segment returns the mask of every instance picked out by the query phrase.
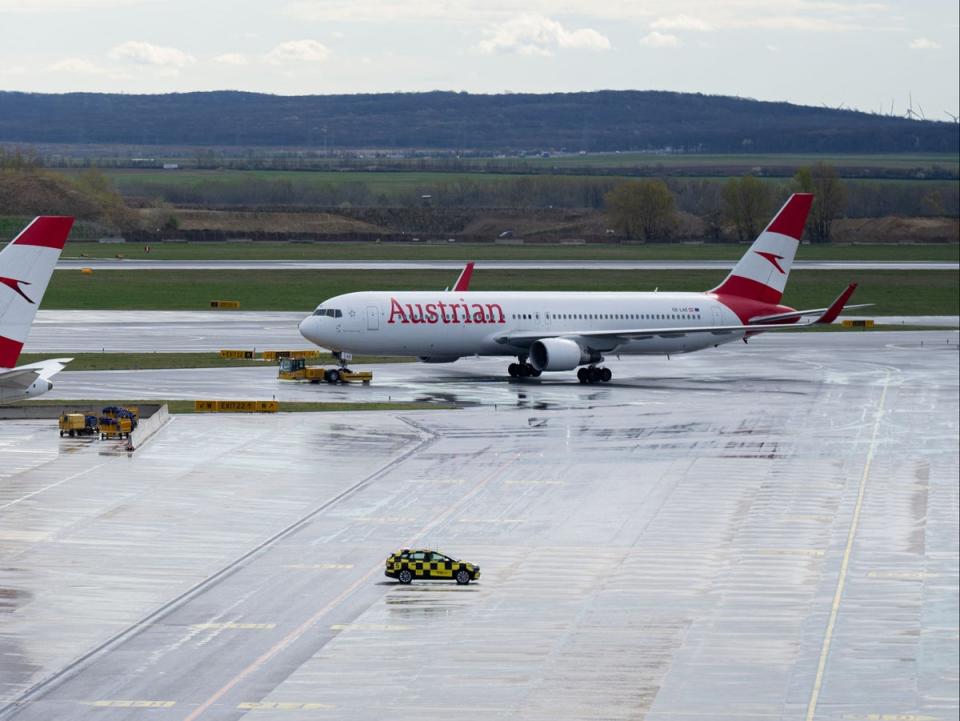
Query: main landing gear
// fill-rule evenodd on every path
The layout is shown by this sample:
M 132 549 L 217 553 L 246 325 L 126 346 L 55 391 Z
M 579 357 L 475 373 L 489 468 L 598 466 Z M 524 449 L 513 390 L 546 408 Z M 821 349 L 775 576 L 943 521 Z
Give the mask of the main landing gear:
M 508 372 L 511 377 L 515 378 L 538 377 L 541 375 L 541 371 L 535 368 L 524 359 L 517 363 L 511 363 L 508 367 Z
M 609 368 L 592 366 L 578 368 L 577 377 L 581 384 L 591 384 L 599 382 L 609 382 L 612 378 L 612 373 Z

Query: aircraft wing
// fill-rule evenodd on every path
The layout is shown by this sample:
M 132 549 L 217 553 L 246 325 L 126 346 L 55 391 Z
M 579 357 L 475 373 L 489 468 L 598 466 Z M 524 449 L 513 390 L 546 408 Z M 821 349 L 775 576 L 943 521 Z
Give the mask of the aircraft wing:
M 833 322 L 844 308 L 845 304 L 858 285 L 854 283 L 848 286 L 833 302 L 828 308 L 806 311 L 797 311 L 790 313 L 751 319 L 750 324 L 741 325 L 688 327 L 675 327 L 590 331 L 565 331 L 553 333 L 548 331 L 525 331 L 507 334 L 496 338 L 496 342 L 507 345 L 526 347 L 536 341 L 544 338 L 561 337 L 604 340 L 616 345 L 617 341 L 640 340 L 655 338 L 678 338 L 687 336 L 709 334 L 720 336 L 742 333 L 746 336 L 768 331 L 785 330 L 801 330 L 816 326 Z M 796 323 L 790 322 L 802 316 L 820 314 L 815 320 L 805 323 Z
M 856 282 L 852 283 L 847 288 L 828 308 L 805 310 L 781 314 L 754 317 L 749 320 L 750 324 L 758 324 L 779 323 L 785 321 L 813 315 L 820 316 L 814 323 L 825 324 L 833 322 L 841 310 L 861 308 L 872 306 L 873 303 L 849 305 L 845 304 L 857 286 Z
M 39 378 L 48 379 L 63 369 L 73 358 L 61 358 L 57 359 L 50 359 L 17 367 L 12 369 L 0 370 L 0 386 L 10 388 L 28 388 Z
M 708 334 L 723 336 L 738 333 L 754 334 L 771 330 L 791 330 L 802 329 L 816 324 L 812 323 L 797 324 L 783 323 L 759 326 L 753 325 L 710 326 L 696 327 L 673 327 L 611 330 L 607 331 L 578 331 L 574 330 L 554 332 L 548 330 L 538 331 L 525 331 L 506 334 L 495 339 L 498 343 L 517 346 L 527 346 L 540 339 L 558 337 L 593 339 L 615 341 L 641 340 L 655 337 L 668 338 L 676 338 L 693 335 Z

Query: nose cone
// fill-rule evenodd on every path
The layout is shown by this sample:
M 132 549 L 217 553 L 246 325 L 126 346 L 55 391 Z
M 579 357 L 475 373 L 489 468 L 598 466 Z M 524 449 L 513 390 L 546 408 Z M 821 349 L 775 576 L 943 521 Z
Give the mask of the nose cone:
M 316 322 L 316 318 L 311 315 L 302 320 L 299 325 L 299 332 L 304 338 L 314 343 L 317 343 Z

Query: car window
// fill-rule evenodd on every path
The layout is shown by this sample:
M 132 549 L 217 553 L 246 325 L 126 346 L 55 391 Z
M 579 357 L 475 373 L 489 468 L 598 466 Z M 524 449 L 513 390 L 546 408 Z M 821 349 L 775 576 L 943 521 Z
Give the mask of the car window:
M 409 559 L 415 561 L 422 561 L 426 559 L 426 554 L 423 552 L 416 552 L 409 555 Z
M 434 562 L 447 562 L 453 560 L 447 557 L 442 554 L 434 552 L 431 560 Z

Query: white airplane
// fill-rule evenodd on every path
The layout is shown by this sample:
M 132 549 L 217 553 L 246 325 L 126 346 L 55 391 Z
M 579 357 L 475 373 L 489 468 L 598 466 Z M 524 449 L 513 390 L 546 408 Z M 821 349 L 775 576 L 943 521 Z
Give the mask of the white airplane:
M 12 241 L 0 253 L 0 405 L 44 394 L 54 386 L 50 380 L 73 358 L 50 359 L 14 368 L 28 335 L 37 310 L 73 223 L 73 217 L 41 216 L 36 218 Z
M 814 196 L 810 194 L 793 194 L 721 284 L 707 292 L 462 292 L 354 292 L 327 299 L 298 326 L 303 337 L 333 352 L 342 359 L 356 353 L 418 357 L 421 362 L 444 363 L 466 356 L 517 356 L 507 369 L 511 377 L 539 376 L 543 372 L 576 370 L 581 384 L 611 380 L 611 370 L 600 366 L 605 354 L 675 354 L 691 352 L 743 339 L 761 332 L 793 327 L 804 316 L 817 316 L 799 328 L 834 322 L 857 286 L 853 283 L 827 308 L 800 311 L 779 304 Z

